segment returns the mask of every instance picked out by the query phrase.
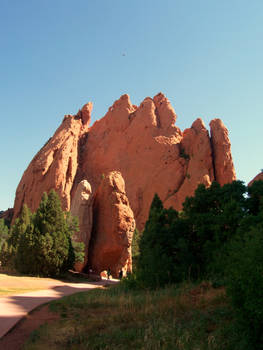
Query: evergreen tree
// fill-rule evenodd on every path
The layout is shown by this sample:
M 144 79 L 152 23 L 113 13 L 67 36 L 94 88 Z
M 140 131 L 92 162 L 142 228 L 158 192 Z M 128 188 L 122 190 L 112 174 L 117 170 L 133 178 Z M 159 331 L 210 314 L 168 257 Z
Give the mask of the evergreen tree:
M 223 274 L 223 259 L 225 259 L 226 247 L 228 243 L 236 233 L 244 217 L 246 217 L 246 198 L 245 200 L 246 186 L 240 181 L 235 181 L 221 187 L 218 183 L 214 182 L 208 189 L 203 185 L 199 185 L 195 192 L 195 196 L 186 199 L 183 205 L 183 215 L 191 223 L 189 229 L 189 238 L 190 248 L 194 256 L 196 270 L 200 272 L 198 277 L 204 277 L 213 273 Z
M 232 238 L 236 235 L 247 215 L 245 194 L 246 186 L 240 181 L 234 181 L 233 183 L 222 186 L 215 182 L 208 188 L 203 185 L 198 186 L 194 197 L 187 198 L 183 206 L 183 211 L 179 214 L 173 209 L 166 210 L 156 194 L 154 198 L 149 213 L 149 217 L 140 241 L 140 255 L 138 261 L 138 267 L 137 276 L 141 283 L 150 287 L 157 287 L 172 282 L 179 282 L 187 278 L 196 279 L 210 277 L 221 280 L 224 275 L 224 261 L 227 255 L 227 247 Z
M 9 238 L 8 242 L 10 246 L 12 246 L 16 250 L 21 236 L 26 232 L 28 225 L 30 225 L 32 218 L 32 214 L 30 210 L 25 203 L 22 207 L 22 208 L 20 216 L 16 219 L 14 224 L 11 228 L 10 238 Z
M 11 253 L 9 250 L 8 242 L 9 234 L 9 230 L 5 223 L 4 219 L 0 219 L 0 265 L 5 267 L 10 259 Z
M 136 228 L 133 235 L 132 244 L 132 262 L 133 270 L 136 270 L 137 265 L 140 253 L 139 244 L 140 244 L 141 234 L 137 228 Z
M 54 190 L 51 190 L 49 194 L 44 193 L 38 209 L 33 219 L 31 224 L 27 226 L 26 232 L 21 237 L 19 242 L 16 263 L 17 268 L 20 272 L 42 275 L 57 275 L 61 272 L 65 271 L 73 265 L 75 259 L 74 252 L 71 241 L 72 231 L 76 226 L 69 222 L 68 216 L 62 211 L 60 200 L 58 196 Z
M 176 211 L 172 209 L 164 209 L 161 201 L 156 193 L 154 197 L 149 213 L 149 217 L 139 243 L 140 254 L 138 260 L 137 276 L 139 281 L 146 286 L 153 288 L 160 287 L 175 280 L 176 279 L 174 266 L 175 260 L 175 237 L 171 229 L 172 223 L 176 219 L 178 215 Z
M 263 284 L 263 221 L 252 228 L 241 236 L 237 236 L 231 243 L 229 250 L 229 255 L 226 268 L 227 292 L 231 300 L 233 309 L 236 314 L 237 323 L 236 326 L 240 334 L 244 344 L 244 349 L 263 349 L 263 325 L 262 321 L 263 309 L 263 300 L 262 296 Z
M 247 206 L 248 210 L 251 215 L 257 215 L 261 212 L 263 212 L 263 181 L 261 180 L 260 180 L 253 182 L 253 184 L 252 185 L 248 187 L 248 193 Z
M 5 224 L 4 219 L 0 219 L 0 252 L 2 247 L 2 246 L 7 240 L 9 236 L 9 230 L 7 226 Z

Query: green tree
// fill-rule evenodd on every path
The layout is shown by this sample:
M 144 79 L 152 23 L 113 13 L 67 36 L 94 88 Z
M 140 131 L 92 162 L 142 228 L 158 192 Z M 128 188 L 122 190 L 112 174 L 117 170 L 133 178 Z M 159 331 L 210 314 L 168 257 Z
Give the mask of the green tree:
M 49 194 L 44 193 L 42 199 L 30 225 L 28 225 L 26 231 L 20 238 L 18 246 L 16 261 L 16 266 L 19 271 L 26 273 L 51 276 L 56 275 L 66 270 L 72 266 L 75 260 L 73 246 L 72 248 L 71 238 L 74 232 L 71 231 L 76 227 L 69 218 L 62 210 L 60 200 L 56 192 L 52 189 Z
M 171 229 L 173 221 L 177 219 L 178 214 L 175 210 L 171 209 L 168 210 L 163 208 L 162 202 L 156 194 L 151 205 L 149 214 L 149 218 L 146 223 L 145 228 L 141 237 L 139 246 L 140 254 L 138 259 L 137 276 L 139 283 L 151 288 L 160 287 L 172 282 L 176 279 L 176 271 L 174 267 L 175 259 L 175 236 L 172 229 Z
M 4 219 L 0 219 L 0 251 L 1 251 L 2 246 L 4 242 L 6 242 L 9 236 L 9 230 L 7 226 L 5 224 Z
M 198 187 L 193 197 L 187 198 L 183 205 L 183 211 L 179 214 L 173 209 L 165 209 L 157 195 L 154 198 L 149 213 L 149 217 L 140 241 L 140 255 L 138 261 L 138 278 L 142 283 L 151 287 L 161 286 L 171 282 L 179 282 L 187 278 L 195 279 L 208 277 L 218 281 L 224 278 L 224 261 L 227 255 L 227 246 L 240 228 L 242 221 L 247 215 L 245 194 L 246 186 L 240 181 L 234 181 L 233 183 L 222 186 L 215 182 L 207 189 L 203 184 Z
M 263 212 L 263 181 L 261 180 L 260 180 L 253 182 L 254 183 L 250 186 L 248 186 L 248 191 L 247 208 L 250 214 L 254 215 L 258 215 L 261 212 Z
M 231 243 L 229 250 L 227 269 L 227 292 L 231 299 L 234 310 L 236 313 L 238 323 L 237 324 L 238 331 L 245 343 L 244 349 L 263 349 L 263 325 L 262 321 L 263 309 L 263 300 L 262 296 L 263 284 L 263 222 L 253 227 L 243 235 L 237 236 Z
M 136 270 L 137 264 L 139 257 L 140 253 L 139 246 L 140 242 L 141 234 L 137 228 L 136 228 L 133 235 L 132 244 L 132 260 L 133 270 Z
M 195 262 L 195 269 L 199 271 L 198 277 L 205 277 L 216 274 L 224 275 L 223 260 L 225 259 L 226 247 L 228 243 L 236 233 L 242 220 L 246 215 L 246 198 L 245 200 L 246 186 L 240 181 L 235 181 L 222 187 L 214 181 L 208 189 L 204 185 L 200 185 L 195 192 L 195 197 L 187 198 L 183 205 L 183 217 L 187 219 L 190 224 L 189 229 L 189 243 Z
M 9 246 L 13 246 L 14 249 L 17 249 L 18 243 L 20 239 L 21 236 L 26 232 L 27 228 L 31 223 L 32 219 L 32 214 L 30 210 L 25 203 L 22 207 L 22 208 L 21 212 L 19 216 L 15 221 L 10 230 L 10 237 L 8 241 Z
M 12 256 L 12 253 L 9 248 L 8 244 L 9 234 L 9 230 L 5 223 L 4 219 L 0 219 L 0 265 L 3 266 L 7 266 L 7 265 L 10 260 Z

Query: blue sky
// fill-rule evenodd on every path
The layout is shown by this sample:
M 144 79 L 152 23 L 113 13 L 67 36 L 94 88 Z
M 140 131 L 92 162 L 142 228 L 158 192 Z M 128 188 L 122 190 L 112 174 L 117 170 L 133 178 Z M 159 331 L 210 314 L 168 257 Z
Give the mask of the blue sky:
M 188 128 L 197 117 L 202 117 L 207 127 L 211 118 L 220 117 L 229 130 L 233 157 L 238 179 L 248 182 L 263 168 L 263 163 L 260 159 L 263 146 L 262 129 L 263 103 L 263 27 L 262 23 L 263 1 L 222 0 L 80 0 L 0 0 L 0 104 L 1 134 L 0 209 L 12 208 L 16 188 L 25 169 L 33 157 L 60 124 L 65 114 L 75 114 L 83 104 L 91 100 L 94 104 L 92 122 L 102 117 L 115 100 L 125 93 L 130 95 L 132 103 L 138 104 L 147 96 L 153 96 L 161 90 L 169 98 L 178 116 L 177 125 L 182 129 Z

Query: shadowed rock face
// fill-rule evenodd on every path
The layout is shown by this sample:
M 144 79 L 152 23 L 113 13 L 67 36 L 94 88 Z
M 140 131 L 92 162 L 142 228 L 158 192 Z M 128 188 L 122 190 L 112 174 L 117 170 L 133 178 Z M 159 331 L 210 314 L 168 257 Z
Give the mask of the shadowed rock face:
M 79 232 L 75 234 L 74 240 L 78 242 L 83 242 L 86 248 L 85 251 L 85 258 L 83 264 L 78 264 L 81 270 L 86 264 L 88 260 L 88 251 L 89 243 L 91 236 L 92 227 L 93 219 L 93 197 L 91 187 L 87 180 L 82 180 L 78 185 L 71 203 L 71 207 L 70 211 L 73 216 L 77 216 L 79 220 Z
M 211 138 L 200 117 L 195 121 L 190 128 L 182 132 L 175 124 L 177 117 L 169 101 L 161 92 L 160 93 L 153 98 L 147 97 L 138 107 L 132 104 L 128 95 L 124 95 L 111 106 L 105 116 L 94 123 L 92 127 L 88 127 L 90 119 L 92 104 L 88 103 L 74 116 L 66 116 L 61 125 L 50 140 L 38 153 L 31 162 L 24 174 L 17 189 L 14 210 L 14 219 L 18 215 L 24 202 L 34 211 L 38 206 L 43 192 L 54 188 L 61 197 L 63 209 L 68 210 L 72 207 L 72 200 L 77 192 L 78 184 L 83 180 L 87 180 L 92 188 L 92 193 L 96 193 L 103 177 L 113 171 L 120 172 L 125 182 L 126 192 L 138 228 L 142 230 L 146 221 L 153 196 L 157 192 L 166 207 L 172 206 L 179 211 L 186 196 L 192 196 L 198 184 L 202 183 L 209 186 L 214 179 L 222 185 L 236 179 L 231 153 L 231 148 L 227 130 L 220 119 L 215 119 L 210 122 Z
M 118 273 L 122 268 L 124 273 L 131 271 L 132 266 L 131 259 L 131 245 L 135 224 L 133 213 L 129 205 L 129 202 L 125 192 L 125 186 L 123 178 L 119 172 L 112 172 L 102 180 L 94 199 L 94 223 L 92 233 L 92 238 L 89 253 L 89 265 L 94 271 L 99 273 L 110 268 L 111 272 L 114 277 L 118 277 Z

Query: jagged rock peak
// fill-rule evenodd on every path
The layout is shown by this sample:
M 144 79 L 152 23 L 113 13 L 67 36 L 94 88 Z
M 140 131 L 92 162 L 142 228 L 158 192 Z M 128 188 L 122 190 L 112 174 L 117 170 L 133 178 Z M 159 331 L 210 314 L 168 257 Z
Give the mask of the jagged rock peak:
M 119 99 L 115 101 L 111 107 L 109 108 L 109 112 L 124 111 L 126 111 L 130 113 L 134 112 L 137 107 L 136 106 L 131 104 L 130 98 L 128 94 L 123 94 Z
M 91 118 L 91 113 L 93 108 L 93 104 L 92 102 L 88 102 L 88 103 L 84 105 L 80 111 L 81 113 L 82 120 L 84 125 L 89 125 Z
M 214 166 L 215 174 L 215 180 L 221 185 L 232 182 L 232 181 L 236 180 L 236 176 L 231 152 L 231 144 L 228 135 L 228 131 L 221 119 L 216 118 L 211 121 L 210 124 L 211 141 L 213 153 Z
M 206 130 L 206 128 L 204 123 L 202 119 L 201 118 L 197 118 L 193 123 L 191 127 L 198 133 L 203 130 Z
M 177 117 L 177 116 L 169 100 L 165 96 L 164 94 L 160 92 L 155 96 L 154 96 L 153 100 L 157 110 L 158 115 L 159 113 L 161 127 L 166 128 L 175 124 Z

